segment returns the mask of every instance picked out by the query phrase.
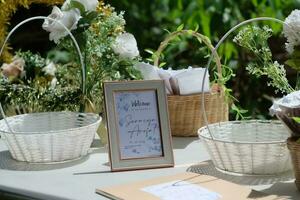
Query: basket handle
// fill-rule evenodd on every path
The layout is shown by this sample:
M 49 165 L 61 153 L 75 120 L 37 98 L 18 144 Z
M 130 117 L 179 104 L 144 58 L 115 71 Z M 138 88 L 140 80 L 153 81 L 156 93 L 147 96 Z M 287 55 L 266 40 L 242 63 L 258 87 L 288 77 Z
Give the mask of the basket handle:
M 154 61 L 154 65 L 157 66 L 159 65 L 159 60 L 160 56 L 163 51 L 167 46 L 171 40 L 175 39 L 177 36 L 182 35 L 191 35 L 198 39 L 199 43 L 201 43 L 203 42 L 209 49 L 212 53 L 214 53 L 217 67 L 218 77 L 219 81 L 222 77 L 222 66 L 220 60 L 220 58 L 215 50 L 213 52 L 214 48 L 209 39 L 209 38 L 201 34 L 196 31 L 190 30 L 180 30 L 178 31 L 173 32 L 166 37 L 160 44 L 159 48 L 158 49 L 155 53 Z
M 59 21 L 46 16 L 35 16 L 37 17 L 32 17 L 25 20 L 16 25 L 8 34 L 3 43 L 0 52 L 0 57 L 2 54 L 6 44 L 13 33 L 21 26 L 31 21 L 38 20 L 44 20 L 46 19 L 51 21 L 57 23 L 62 26 L 71 38 L 75 46 L 76 50 L 78 53 L 80 61 L 82 74 L 82 80 L 81 87 L 83 96 L 87 95 L 86 94 L 86 90 L 85 86 L 86 80 L 85 66 L 84 64 L 83 57 L 78 44 L 75 38 L 68 28 L 63 24 Z M 8 128 L 11 133 L 14 133 L 13 129 L 10 126 L 6 118 L 1 102 L 0 103 L 0 112 Z
M 213 52 L 208 61 L 203 78 L 202 83 L 203 84 L 204 84 L 206 75 L 207 75 L 209 67 L 211 63 L 213 58 L 214 58 L 215 54 L 222 43 L 226 40 L 229 35 L 237 29 L 244 25 L 252 22 L 261 21 L 271 21 L 279 23 L 287 26 L 290 27 L 290 26 L 283 21 L 275 18 L 269 17 L 260 17 L 256 18 L 253 18 L 242 22 L 238 24 L 233 27 L 224 35 L 213 49 L 212 52 Z M 205 107 L 205 103 L 204 101 L 205 97 L 203 93 L 202 95 L 202 99 L 201 108 L 202 108 L 204 112 L 202 112 L 203 114 L 204 121 L 206 125 L 207 130 L 217 151 L 220 156 L 220 154 L 221 152 L 216 143 L 216 141 L 211 130 L 210 129 L 208 122 Z M 221 162 L 224 168 L 225 168 L 224 161 L 221 156 Z M 204 90 L 204 86 L 202 85 L 202 91 Z
M 212 54 L 209 59 L 206 67 L 203 79 L 202 84 L 206 83 L 205 82 L 205 78 L 208 72 L 209 67 L 212 61 L 212 60 L 216 54 L 217 51 L 221 44 L 226 40 L 229 35 L 237 29 L 244 25 L 252 22 L 261 21 L 271 21 L 276 22 L 291 28 L 291 30 L 293 30 L 290 26 L 283 21 L 276 18 L 268 17 L 260 17 L 256 18 L 253 18 L 242 22 L 238 24 L 233 27 L 224 35 L 213 49 L 212 52 Z M 214 138 L 209 126 L 205 109 L 205 103 L 204 101 L 205 97 L 203 93 L 202 96 L 202 103 L 201 105 L 204 112 L 203 113 L 204 122 L 205 122 L 207 129 L 213 141 L 214 141 Z M 202 86 L 202 91 L 204 90 L 204 86 L 203 84 Z

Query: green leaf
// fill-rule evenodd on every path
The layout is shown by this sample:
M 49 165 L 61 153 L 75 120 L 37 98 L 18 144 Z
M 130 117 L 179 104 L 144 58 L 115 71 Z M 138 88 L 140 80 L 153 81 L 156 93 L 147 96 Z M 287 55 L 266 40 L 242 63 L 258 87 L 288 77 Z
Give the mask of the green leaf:
M 85 9 L 84 5 L 77 1 L 73 0 L 71 0 L 70 3 L 70 8 L 75 8 L 79 9 L 81 15 L 83 15 L 85 11 Z
M 295 46 L 294 49 L 292 56 L 294 58 L 300 58 L 300 47 L 299 46 Z
M 166 65 L 166 62 L 163 62 L 159 64 L 160 69 L 161 68 Z
M 298 71 L 300 71 L 300 59 L 290 59 L 286 61 L 285 64 Z
M 194 30 L 194 31 L 198 31 L 199 29 L 199 24 L 196 24 L 196 26 Z
M 252 0 L 252 4 L 256 7 L 258 6 L 258 4 L 257 0 Z
M 172 33 L 168 30 L 166 29 L 162 29 L 169 34 L 170 34 Z
M 194 32 L 193 30 L 188 30 L 188 34 L 192 35 Z
M 184 26 L 184 24 L 182 24 L 178 27 L 177 28 L 176 30 L 179 31 L 183 30 Z
M 154 54 L 154 51 L 150 49 L 145 49 L 144 51 L 152 55 Z
M 197 40 L 200 42 L 198 43 L 202 43 L 202 39 L 197 37 Z
M 88 12 L 84 17 L 86 20 L 90 22 L 94 20 L 98 15 L 99 14 L 95 11 L 90 11 L 92 12 Z
M 300 123 L 300 117 L 294 117 L 292 118 L 295 122 Z

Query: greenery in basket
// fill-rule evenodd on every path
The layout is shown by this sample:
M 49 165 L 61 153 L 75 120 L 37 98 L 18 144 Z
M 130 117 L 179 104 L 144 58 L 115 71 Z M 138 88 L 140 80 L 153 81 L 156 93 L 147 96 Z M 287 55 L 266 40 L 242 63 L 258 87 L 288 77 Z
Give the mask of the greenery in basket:
M 82 76 L 79 56 L 71 39 L 66 30 L 58 23 L 51 20 L 45 20 L 42 27 L 49 32 L 49 39 L 53 41 L 57 44 L 56 52 L 67 52 L 67 62 L 51 61 L 43 58 L 40 55 L 27 52 L 18 51 L 13 61 L 8 64 L 3 64 L 0 82 L 0 99 L 3 104 L 15 107 L 20 107 L 35 111 L 72 110 L 76 110 L 85 108 L 86 111 L 97 112 L 102 112 L 103 96 L 102 82 L 105 80 L 117 80 L 140 79 L 141 75 L 133 66 L 140 59 L 136 41 L 133 35 L 125 32 L 125 21 L 123 17 L 123 12 L 118 13 L 110 6 L 96 0 L 67 0 L 60 8 L 54 7 L 49 17 L 62 23 L 71 31 L 79 45 L 85 63 L 84 68 L 86 76 L 86 82 L 82 83 Z M 15 67 L 15 62 L 20 62 L 22 67 Z M 83 84 L 85 84 L 86 91 L 82 91 Z
M 265 76 L 269 78 L 268 85 L 274 87 L 277 92 L 281 92 L 284 96 L 281 100 L 274 101 L 273 105 L 270 110 L 272 114 L 276 114 L 279 119 L 288 126 L 292 133 L 292 137 L 300 138 L 300 126 L 298 125 L 300 121 L 298 100 L 299 98 L 299 92 L 300 54 L 300 37 L 299 33 L 300 29 L 300 10 L 294 10 L 286 19 L 284 23 L 283 33 L 287 40 L 286 44 L 286 50 L 290 57 L 285 63 L 288 66 L 297 71 L 297 83 L 294 89 L 289 83 L 286 74 L 285 66 L 277 61 L 273 61 L 272 54 L 268 44 L 268 40 L 272 35 L 272 31 L 269 27 L 265 26 L 262 28 L 255 26 L 248 26 L 239 32 L 234 39 L 234 42 L 252 52 L 256 59 L 247 66 L 247 69 L 249 73 L 259 78 Z
M 243 47 L 252 52 L 256 59 L 256 60 L 250 63 L 246 68 L 250 74 L 254 75 L 259 78 L 266 75 L 269 79 L 268 85 L 274 87 L 278 91 L 284 94 L 294 91 L 294 89 L 290 86 L 286 77 L 286 73 L 284 65 L 278 63 L 278 61 L 273 61 L 272 57 L 272 53 L 268 45 L 268 40 L 272 35 L 273 30 L 266 26 L 262 28 L 256 26 L 247 26 L 238 33 L 235 37 L 233 41 L 242 47 Z
M 283 33 L 287 41 L 285 44 L 286 50 L 291 57 L 283 63 L 297 71 L 297 83 L 294 89 L 289 83 L 286 74 L 285 66 L 277 61 L 273 61 L 273 56 L 268 44 L 268 40 L 271 38 L 273 31 L 267 25 L 262 28 L 255 26 L 248 26 L 241 30 L 235 37 L 233 41 L 253 53 L 256 58 L 256 60 L 247 65 L 247 69 L 249 73 L 254 75 L 257 77 L 267 76 L 269 79 L 268 85 L 275 88 L 283 94 L 288 94 L 294 91 L 299 89 L 300 57 L 300 25 L 299 21 L 300 17 L 300 10 L 295 10 L 285 19 L 283 27 Z

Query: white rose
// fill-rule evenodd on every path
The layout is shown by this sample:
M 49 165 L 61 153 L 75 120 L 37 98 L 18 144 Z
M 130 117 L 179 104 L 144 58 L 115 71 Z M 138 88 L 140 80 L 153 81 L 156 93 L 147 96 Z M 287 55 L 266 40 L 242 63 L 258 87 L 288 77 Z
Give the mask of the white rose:
M 139 51 L 137 45 L 136 39 L 135 38 L 132 34 L 128 33 L 123 33 L 117 37 L 115 42 L 112 47 L 114 52 L 119 55 L 123 58 L 127 58 L 132 59 L 138 56 L 139 55 Z
M 54 6 L 52 12 L 48 17 L 52 19 L 54 19 L 60 22 L 64 25 L 70 30 L 73 30 L 77 28 L 77 24 L 80 18 L 80 15 L 77 10 L 73 9 L 74 10 L 65 11 L 61 11 L 58 7 Z M 65 29 L 62 25 L 55 21 L 47 19 L 46 18 L 42 26 L 44 30 L 50 32 L 49 38 L 52 42 L 52 40 L 56 43 L 62 38 L 69 34 L 67 32 Z
M 85 11 L 96 11 L 96 9 L 99 3 L 98 0 L 74 0 L 80 3 L 85 7 Z M 61 8 L 63 10 L 68 10 L 70 4 L 70 0 L 69 0 L 65 1 L 65 2 Z
M 55 76 L 56 71 L 56 67 L 54 63 L 52 62 L 51 62 L 46 65 L 48 66 L 46 66 L 41 70 L 47 75 Z

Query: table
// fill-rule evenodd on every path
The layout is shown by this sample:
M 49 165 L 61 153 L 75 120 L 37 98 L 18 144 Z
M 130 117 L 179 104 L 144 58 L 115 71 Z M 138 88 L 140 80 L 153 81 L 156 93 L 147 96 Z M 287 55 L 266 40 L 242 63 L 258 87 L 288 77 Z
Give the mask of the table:
M 127 183 L 163 176 L 171 175 L 186 171 L 190 171 L 219 176 L 223 179 L 250 186 L 255 189 L 270 194 L 274 194 L 286 196 L 293 200 L 300 200 L 300 194 L 297 190 L 293 182 L 291 173 L 287 173 L 279 177 L 263 177 L 258 179 L 253 177 L 234 177 L 229 175 L 225 175 L 215 170 L 210 160 L 200 166 L 199 162 L 205 161 L 210 159 L 208 154 L 201 141 L 196 138 L 173 138 L 173 143 L 175 162 L 175 168 L 170 168 L 154 169 L 123 172 L 110 172 L 110 168 L 108 165 L 108 156 L 106 148 L 100 145 L 99 141 L 95 140 L 90 154 L 83 158 L 75 161 L 53 165 L 49 164 L 42 165 L 40 164 L 28 164 L 14 161 L 7 150 L 4 141 L 0 139 L 0 200 L 4 196 L 8 199 L 47 199 L 64 200 L 68 199 L 81 200 L 105 200 L 106 198 L 95 193 L 95 188 Z

